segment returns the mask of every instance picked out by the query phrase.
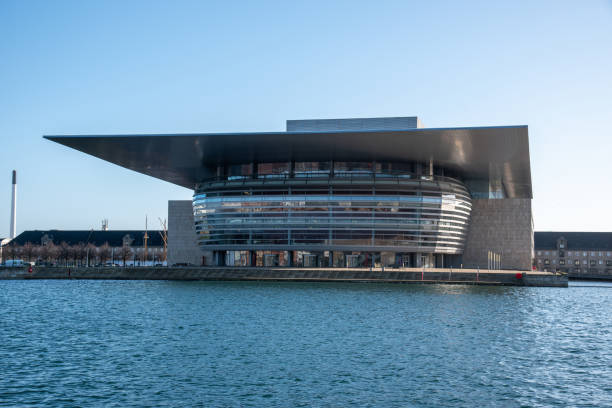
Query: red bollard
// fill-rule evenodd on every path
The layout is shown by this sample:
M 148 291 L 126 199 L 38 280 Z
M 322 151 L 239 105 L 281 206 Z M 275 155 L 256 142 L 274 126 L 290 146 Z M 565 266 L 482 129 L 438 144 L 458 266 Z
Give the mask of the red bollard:
M 520 273 L 516 273 L 515 277 L 518 279 L 522 279 L 523 278 L 523 274 L 519 272 Z

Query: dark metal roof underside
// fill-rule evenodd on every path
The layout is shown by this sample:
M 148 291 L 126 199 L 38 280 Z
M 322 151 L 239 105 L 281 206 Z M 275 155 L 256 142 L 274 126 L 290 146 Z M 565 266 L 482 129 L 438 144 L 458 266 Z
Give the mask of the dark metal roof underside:
M 534 232 L 534 249 L 539 250 L 548 250 L 557 248 L 557 240 L 562 237 L 567 241 L 567 250 L 604 250 L 608 251 L 612 250 L 612 232 L 550 232 Z
M 502 179 L 509 197 L 532 198 L 528 132 L 527 126 L 509 126 L 505 127 L 486 127 L 368 131 L 295 132 L 196 134 L 125 135 L 87 135 L 45 136 L 45 138 L 132 170 L 192 189 L 198 181 L 212 176 L 213 169 L 219 164 L 236 164 L 252 162 L 311 161 L 369 161 L 373 160 L 394 162 L 434 160 L 434 164 L 461 172 L 467 177 L 481 179 Z

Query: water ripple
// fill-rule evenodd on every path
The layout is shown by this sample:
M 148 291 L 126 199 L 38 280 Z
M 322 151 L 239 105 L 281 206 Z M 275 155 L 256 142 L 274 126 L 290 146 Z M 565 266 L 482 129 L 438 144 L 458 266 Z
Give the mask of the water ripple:
M 612 293 L 610 284 L 574 283 L 569 289 L 418 285 L 108 281 L 0 281 L 0 406 L 109 406 L 169 406 L 364 407 L 563 406 L 590 407 L 612 406 Z

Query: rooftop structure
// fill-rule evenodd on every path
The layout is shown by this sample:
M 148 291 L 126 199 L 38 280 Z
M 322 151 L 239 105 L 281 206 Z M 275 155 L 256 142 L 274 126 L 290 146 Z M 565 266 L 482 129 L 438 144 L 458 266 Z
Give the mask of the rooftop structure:
M 44 136 L 48 139 L 129 169 L 191 189 L 202 180 L 215 176 L 218 165 L 225 165 L 253 163 L 330 161 L 428 163 L 432 160 L 436 167 L 461 174 L 465 177 L 493 184 L 505 190 L 507 198 L 532 198 L 532 193 L 527 126 L 514 126 L 426 129 L 420 128 L 389 130 L 348 130 L 310 131 L 311 127 L 306 123 L 301 127 L 289 120 L 288 125 L 295 130 L 288 132 L 131 135 L 92 135 Z

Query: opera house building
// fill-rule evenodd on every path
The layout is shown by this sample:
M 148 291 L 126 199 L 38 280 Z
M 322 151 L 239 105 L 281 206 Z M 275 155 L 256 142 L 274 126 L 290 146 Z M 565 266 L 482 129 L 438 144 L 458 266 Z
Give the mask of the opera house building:
M 424 128 L 416 117 L 350 119 L 289 120 L 285 132 L 151 135 L 98 135 L 44 136 L 53 141 L 129 169 L 194 190 L 192 201 L 169 201 L 168 263 L 225 266 L 377 267 L 490 268 L 492 264 L 504 269 L 531 269 L 533 249 L 532 193 L 528 133 L 527 126 Z

